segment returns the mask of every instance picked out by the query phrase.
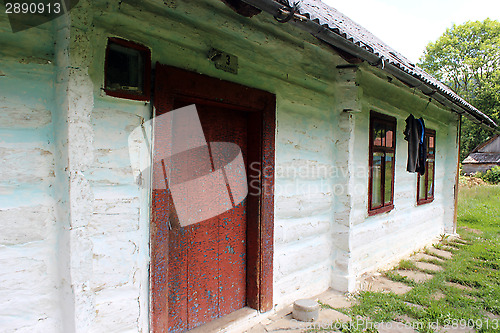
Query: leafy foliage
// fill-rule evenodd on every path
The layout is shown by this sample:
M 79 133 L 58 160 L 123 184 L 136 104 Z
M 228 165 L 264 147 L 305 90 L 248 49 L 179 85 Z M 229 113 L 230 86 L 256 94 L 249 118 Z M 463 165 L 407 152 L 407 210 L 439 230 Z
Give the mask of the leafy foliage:
M 491 169 L 487 171 L 484 173 L 480 173 L 475 176 L 479 177 L 486 182 L 487 182 L 494 185 L 500 183 L 500 166 L 496 166 Z
M 425 70 L 448 85 L 456 92 L 477 108 L 489 116 L 498 123 L 500 119 L 500 22 L 493 20 L 487 19 L 483 21 L 467 22 L 461 25 L 454 25 L 450 28 L 435 42 L 428 45 L 424 54 L 420 60 L 420 66 Z M 461 157 L 462 161 L 476 146 L 488 139 L 492 133 L 478 126 L 468 119 L 464 119 L 462 130 L 462 144 Z

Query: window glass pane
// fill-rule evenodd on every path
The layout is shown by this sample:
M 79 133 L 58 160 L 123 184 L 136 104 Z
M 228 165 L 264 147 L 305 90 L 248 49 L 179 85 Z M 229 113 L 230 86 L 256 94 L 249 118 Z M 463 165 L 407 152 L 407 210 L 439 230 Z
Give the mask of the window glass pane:
M 418 199 L 420 200 L 424 200 L 426 198 L 425 193 L 426 195 L 425 182 L 425 175 L 423 176 L 418 175 L 419 179 L 419 195 Z
M 433 163 L 432 161 L 427 163 L 428 168 L 427 173 L 428 171 L 428 189 L 427 196 L 428 198 L 433 196 L 434 192 L 434 161 Z
M 116 44 L 111 43 L 108 47 L 108 50 L 106 66 L 106 89 L 111 90 L 121 90 L 131 92 L 131 93 L 142 94 L 144 89 L 144 84 L 143 80 L 144 74 L 144 62 L 141 51 L 129 48 Z
M 378 207 L 382 205 L 381 191 L 382 171 L 382 163 L 383 153 L 373 153 L 372 174 L 372 200 L 371 204 L 372 208 Z
M 384 137 L 385 133 L 385 129 L 384 125 L 379 123 L 375 122 L 373 128 L 373 138 L 374 140 L 373 145 L 378 146 L 383 146 L 385 143 L 385 139 Z
M 386 147 L 392 148 L 393 146 L 393 137 L 394 133 L 393 130 L 387 129 L 385 141 Z
M 430 155 L 434 155 L 435 153 L 435 137 L 433 135 L 429 135 L 428 138 L 428 154 Z
M 392 196 L 392 186 L 394 167 L 394 154 L 390 153 L 387 153 L 385 159 L 385 187 L 384 200 L 384 204 L 388 204 L 391 202 Z

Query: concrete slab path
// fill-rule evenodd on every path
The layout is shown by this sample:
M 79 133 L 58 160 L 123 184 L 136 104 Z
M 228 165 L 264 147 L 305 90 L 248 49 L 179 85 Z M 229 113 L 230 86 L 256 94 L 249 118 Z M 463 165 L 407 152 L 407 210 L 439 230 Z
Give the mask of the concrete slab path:
M 351 318 L 339 310 L 349 308 L 356 303 L 355 296 L 329 290 L 311 299 L 318 301 L 321 306 L 318 320 L 310 323 L 296 321 L 292 316 L 292 305 L 288 306 L 275 314 L 263 320 L 257 325 L 246 331 L 248 333 L 259 333 L 282 332 L 292 333 L 313 331 L 318 332 L 340 332 L 340 324 L 367 322 L 365 318 Z M 453 253 L 444 249 L 439 249 L 432 247 L 410 257 L 410 261 L 416 266 L 417 270 L 394 270 L 393 272 L 419 283 L 432 279 L 434 273 L 442 271 L 444 267 L 429 262 L 443 263 L 453 257 Z M 367 274 L 360 278 L 359 291 L 368 291 L 393 293 L 401 295 L 411 291 L 412 287 L 401 282 L 392 281 L 381 273 L 376 272 Z M 408 333 L 419 332 L 410 325 L 415 320 L 407 315 L 395 319 L 396 321 L 374 324 L 379 333 Z M 465 332 L 476 332 L 470 328 L 464 331 L 463 328 L 439 327 L 438 332 L 460 333 Z M 468 290 L 472 288 L 448 282 L 449 286 Z M 446 296 L 441 293 L 436 293 L 433 298 L 440 299 Z M 422 307 L 419 305 L 410 304 L 416 307 Z

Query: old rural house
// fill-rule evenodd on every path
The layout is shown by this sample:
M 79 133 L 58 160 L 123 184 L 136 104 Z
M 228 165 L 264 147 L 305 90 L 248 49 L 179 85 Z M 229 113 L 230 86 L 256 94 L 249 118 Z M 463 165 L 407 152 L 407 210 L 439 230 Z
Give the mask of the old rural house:
M 456 187 L 460 121 L 462 115 L 496 131 L 494 122 L 353 21 L 318 0 L 302 0 L 298 7 L 281 0 L 80 0 L 66 16 L 13 33 L 7 15 L 0 13 L 0 268 L 0 325 L 3 331 L 44 332 L 183 332 L 230 313 L 239 313 L 243 323 L 304 297 L 314 296 L 330 288 L 345 291 L 355 290 L 358 276 L 388 264 L 431 242 L 438 234 L 455 232 Z M 149 121 L 195 103 L 198 113 L 187 112 L 183 125 L 203 133 L 196 144 L 186 139 L 185 151 L 214 154 L 216 142 L 236 144 L 231 165 L 211 157 L 206 174 L 219 180 L 195 192 L 165 176 L 165 164 L 146 165 L 160 152 L 182 154 L 182 148 L 164 148 L 168 133 Z M 425 120 L 427 157 L 425 175 L 407 172 L 408 142 L 403 138 L 408 116 Z M 218 195 L 224 191 L 229 207 L 204 216 L 203 204 L 225 207 Z M 241 164 L 248 176 L 240 193 L 232 179 L 241 179 Z M 187 182 L 198 178 L 181 172 L 177 176 Z M 133 148 L 147 143 L 149 151 Z M 187 200 L 190 205 L 178 205 L 175 200 Z M 149 187 L 157 180 L 164 185 Z
M 500 135 L 495 135 L 490 139 L 477 147 L 472 151 L 462 163 L 462 169 L 464 173 L 468 175 L 480 172 L 485 172 L 490 169 L 496 166 L 500 166 Z

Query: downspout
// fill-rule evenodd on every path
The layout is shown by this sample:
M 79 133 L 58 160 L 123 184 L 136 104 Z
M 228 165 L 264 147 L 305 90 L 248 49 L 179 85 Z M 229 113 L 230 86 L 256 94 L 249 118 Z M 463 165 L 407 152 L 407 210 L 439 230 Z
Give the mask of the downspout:
M 370 65 L 380 67 L 390 74 L 414 88 L 419 89 L 424 94 L 433 98 L 441 104 L 447 106 L 453 111 L 461 115 L 465 113 L 466 116 L 474 122 L 489 130 L 500 134 L 500 129 L 497 129 L 497 125 L 489 118 L 484 119 L 474 111 L 457 104 L 439 93 L 436 89 L 428 85 L 406 72 L 387 62 L 381 57 L 368 50 L 371 49 L 368 45 L 359 45 L 355 44 L 325 27 L 309 19 L 305 16 L 295 13 L 287 6 L 281 4 L 273 0 L 242 0 L 242 1 L 255 7 L 272 15 L 276 18 L 289 15 L 293 15 L 293 19 L 287 19 L 286 21 L 302 30 L 306 31 L 321 40 L 361 59 L 367 61 Z

